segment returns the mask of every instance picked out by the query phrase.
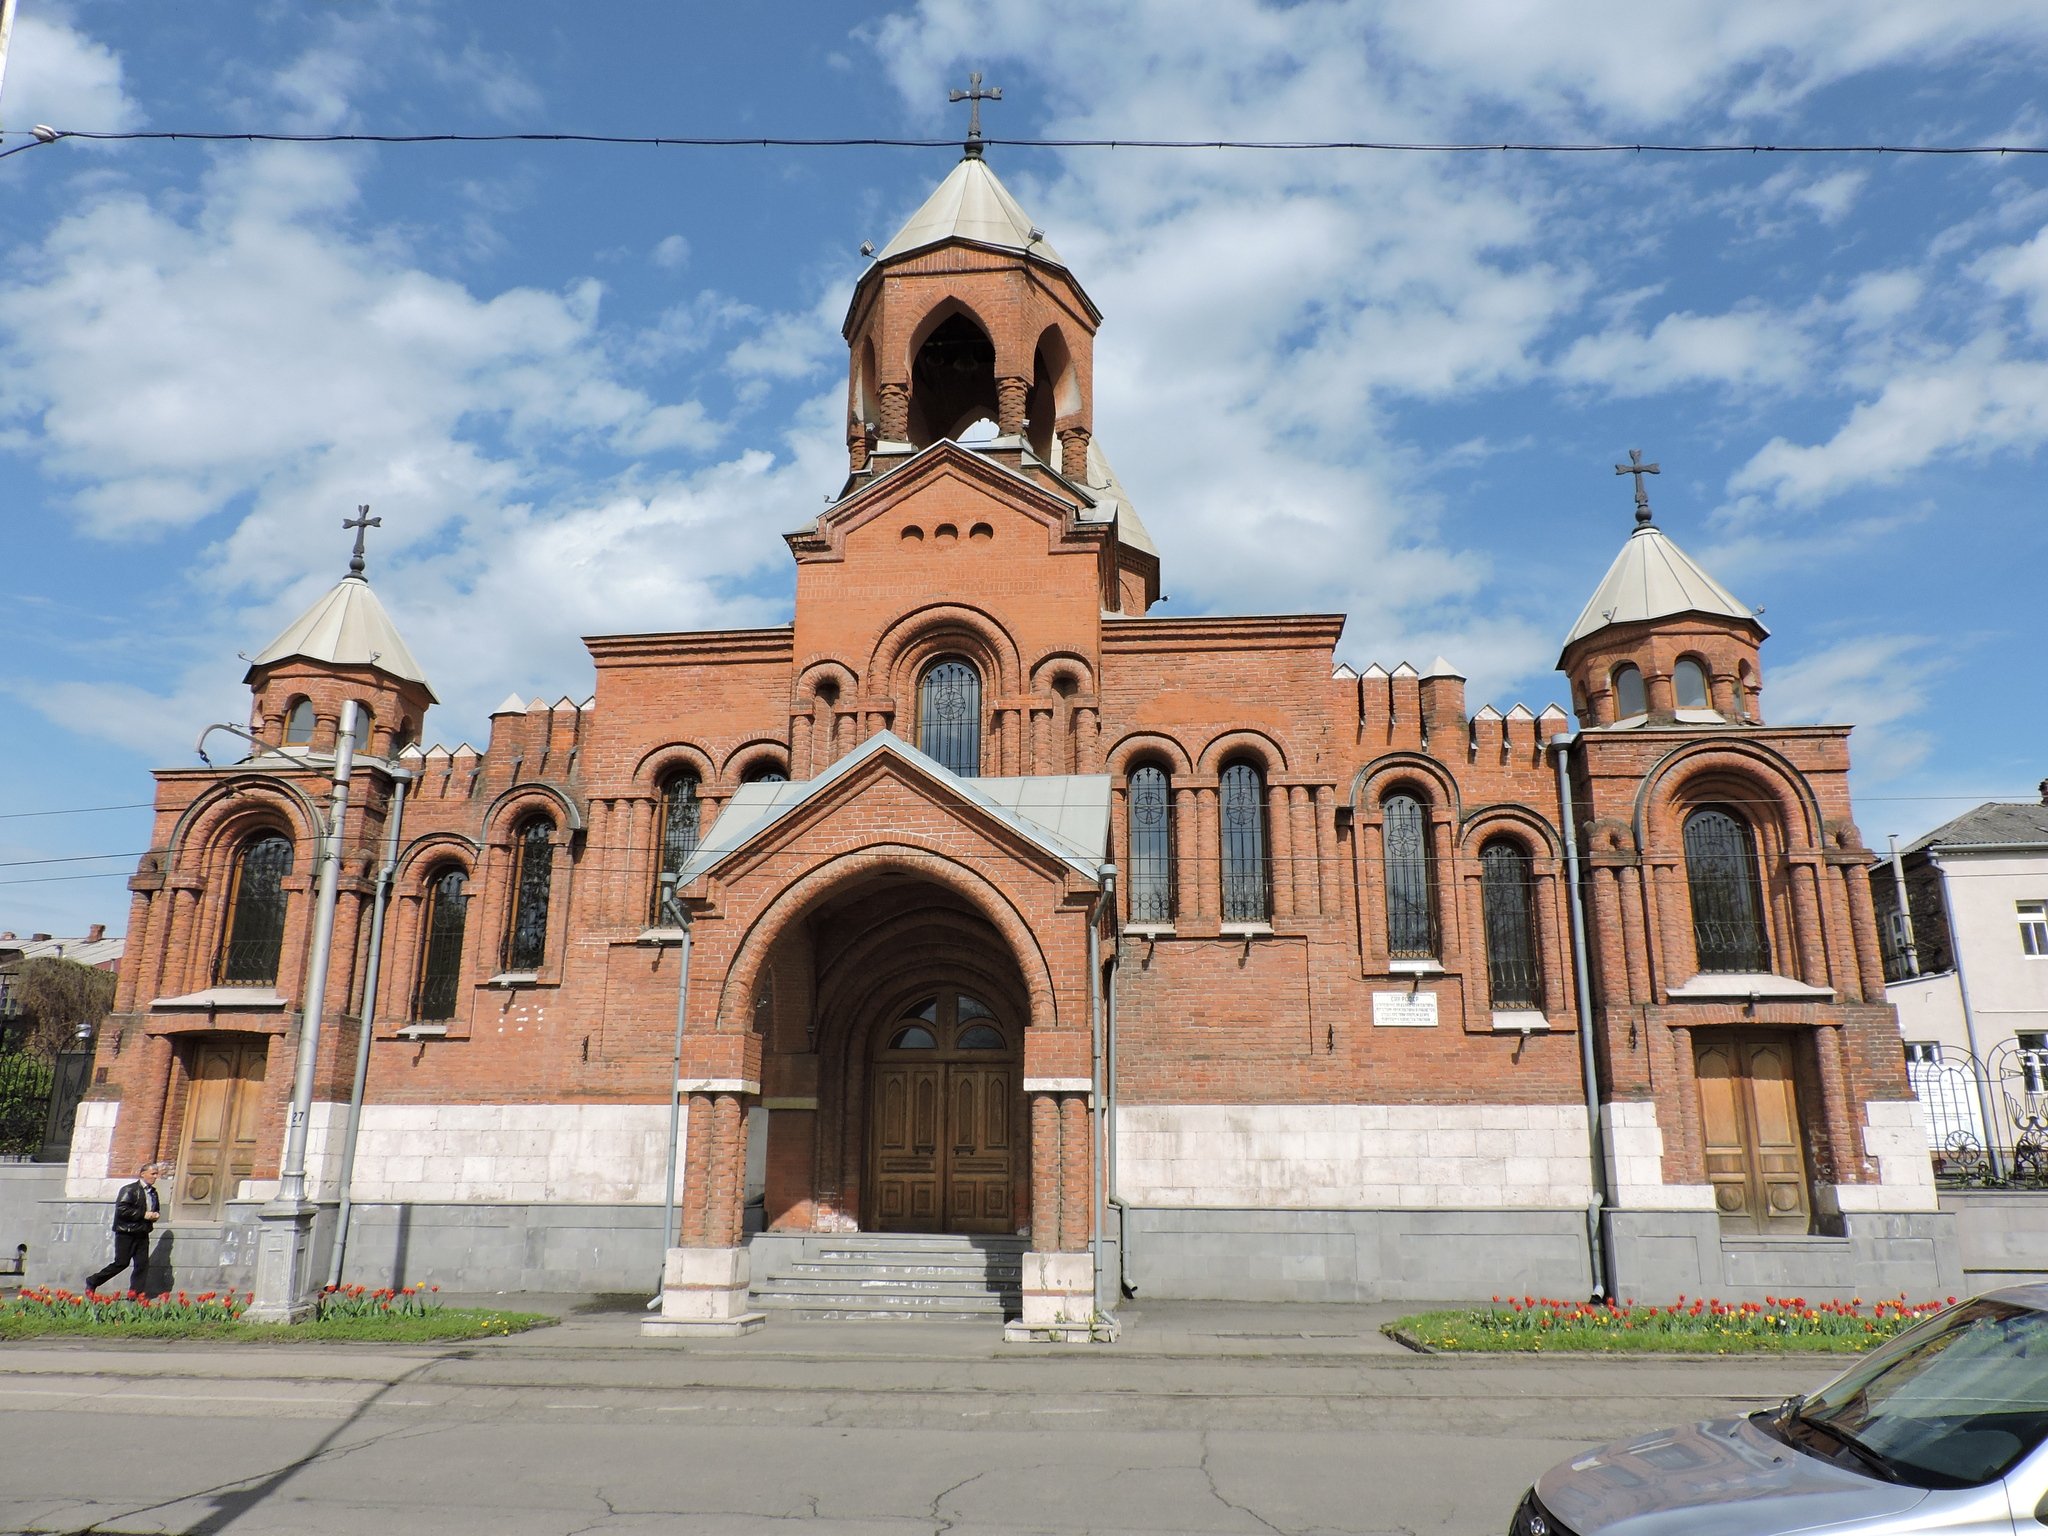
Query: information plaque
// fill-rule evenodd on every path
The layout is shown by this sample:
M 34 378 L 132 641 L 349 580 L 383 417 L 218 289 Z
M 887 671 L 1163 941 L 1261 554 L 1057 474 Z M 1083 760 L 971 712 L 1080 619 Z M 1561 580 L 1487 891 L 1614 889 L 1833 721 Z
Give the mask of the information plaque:
M 1373 1022 L 1376 1027 L 1435 1027 L 1439 1023 L 1436 993 L 1419 991 L 1376 991 L 1373 995 Z

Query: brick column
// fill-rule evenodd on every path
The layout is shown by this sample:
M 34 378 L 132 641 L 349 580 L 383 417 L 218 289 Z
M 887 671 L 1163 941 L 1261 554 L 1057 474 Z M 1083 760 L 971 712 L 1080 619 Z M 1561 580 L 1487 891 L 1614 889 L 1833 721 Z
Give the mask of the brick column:
M 1829 986 L 1828 959 L 1822 940 L 1820 908 L 1812 863 L 1800 862 L 1791 869 L 1792 902 L 1795 934 L 1795 951 L 1800 969 L 1799 979 L 1813 986 Z
M 1697 956 L 1692 925 L 1689 891 L 1684 870 L 1676 861 L 1659 864 L 1645 864 L 1645 901 L 1648 927 L 1654 946 L 1649 974 L 1650 988 L 1648 1002 L 1666 1002 L 1671 985 L 1681 985 L 1697 971 Z
M 1625 866 L 1616 872 L 1620 881 L 1620 907 L 1624 938 L 1628 1001 L 1643 1003 L 1651 1001 L 1650 975 L 1651 971 L 1639 869 L 1634 866 Z
M 1360 920 L 1364 940 L 1365 968 L 1368 973 L 1384 973 L 1388 963 L 1383 859 L 1384 829 L 1379 822 L 1354 823 L 1354 837 L 1361 839 L 1360 855 L 1364 873 L 1364 887 Z
M 791 719 L 791 776 L 803 781 L 815 776 L 813 736 L 813 716 L 808 712 L 793 713 Z
M 1863 1171 L 1864 1149 L 1858 1137 L 1842 1064 L 1842 1031 L 1839 1025 L 1823 1025 L 1813 1033 L 1822 1092 L 1824 1121 L 1832 1151 L 1833 1181 L 1838 1184 L 1857 1184 L 1866 1182 Z
M 1269 786 L 1267 790 L 1266 821 L 1269 836 L 1273 917 L 1292 917 L 1296 912 L 1294 843 L 1292 822 L 1289 807 L 1289 790 L 1284 786 Z
M 1005 376 L 997 379 L 998 411 L 997 424 L 1000 432 L 1007 436 L 1021 435 L 1024 429 L 1026 403 L 1030 380 L 1017 376 Z
M 1596 865 L 1589 873 L 1592 886 L 1592 907 L 1595 927 L 1593 952 L 1602 1004 L 1611 1009 L 1636 1000 L 1630 991 L 1629 940 L 1623 915 L 1624 904 L 1617 876 L 1622 872 Z
M 1061 457 L 1060 471 L 1067 479 L 1085 484 L 1090 433 L 1085 428 L 1074 426 L 1060 431 Z
M 1059 1099 L 1061 1184 L 1062 1188 L 1058 1247 L 1061 1252 L 1088 1252 L 1094 1222 L 1092 1181 L 1093 1165 L 1089 1101 L 1084 1094 L 1067 1094 Z
M 1309 812 L 1309 791 L 1306 786 L 1294 785 L 1287 790 L 1295 873 L 1295 898 L 1297 915 L 1306 916 L 1320 915 L 1319 866 L 1316 856 L 1315 828 Z
M 1880 1001 L 1884 998 L 1882 960 L 1868 879 L 1858 865 L 1845 864 L 1838 867 L 1845 890 L 1861 982 L 1860 994 L 1865 1000 Z
M 889 382 L 879 386 L 879 434 L 882 439 L 895 442 L 908 441 L 908 407 L 909 387 L 907 382 Z
M 1057 1097 L 1036 1092 L 1030 1099 L 1031 1133 L 1031 1219 L 1032 1241 L 1035 1248 L 1050 1251 L 1058 1248 L 1063 1193 L 1060 1152 L 1060 1117 Z
M 1342 912 L 1334 834 L 1335 786 L 1319 785 L 1312 792 L 1313 843 L 1316 853 L 1318 877 L 1317 882 L 1319 910 L 1324 916 L 1337 916 Z
M 1208 918 L 1220 914 L 1220 859 L 1217 790 L 1213 786 L 1202 786 L 1196 793 L 1196 876 L 1200 916 Z
M 1572 1011 L 1567 983 L 1570 972 L 1569 945 L 1562 932 L 1559 893 L 1562 882 L 1555 874 L 1545 873 L 1535 877 L 1532 899 L 1537 930 L 1538 955 L 1541 968 L 1539 1006 L 1548 1018 L 1562 1018 Z
M 1048 700 L 1042 705 L 1034 702 L 1029 709 L 1032 773 L 1040 776 L 1053 774 L 1051 748 L 1053 707 Z
M 1099 709 L 1092 705 L 1078 707 L 1073 712 L 1075 742 L 1076 772 L 1080 774 L 1093 774 L 1101 772 Z
M 765 1315 L 749 1310 L 751 1277 L 749 1249 L 742 1242 L 742 1204 L 746 1146 L 745 1106 L 753 1094 L 722 1082 L 708 1082 L 690 1092 L 685 1147 L 681 1230 L 664 1259 L 661 1314 L 642 1323 L 641 1332 L 650 1337 L 729 1336 L 752 1331 L 765 1323 Z

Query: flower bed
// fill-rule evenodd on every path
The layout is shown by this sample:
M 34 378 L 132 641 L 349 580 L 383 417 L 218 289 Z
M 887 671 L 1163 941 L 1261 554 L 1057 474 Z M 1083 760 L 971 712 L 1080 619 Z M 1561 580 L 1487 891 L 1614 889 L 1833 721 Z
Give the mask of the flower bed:
M 1951 1304 L 1956 1300 L 1910 1303 L 1904 1297 L 1867 1306 L 1863 1301 L 1809 1303 L 1803 1298 L 1766 1298 L 1764 1302 L 1725 1303 L 1713 1298 L 1682 1298 L 1668 1307 L 1627 1301 L 1598 1305 L 1532 1297 L 1495 1297 L 1490 1307 L 1414 1315 L 1385 1326 L 1390 1336 L 1430 1351 L 1540 1352 L 1568 1351 L 1729 1353 L 1767 1351 L 1857 1352 L 1869 1349 Z
M 32 1288 L 0 1303 L 0 1340 L 58 1335 L 69 1337 L 287 1342 L 329 1340 L 408 1342 L 500 1336 L 554 1323 L 545 1315 L 448 1309 L 430 1298 L 436 1287 L 373 1290 L 354 1285 L 323 1291 L 313 1319 L 294 1326 L 248 1323 L 245 1318 L 253 1292 L 173 1292 L 151 1298 L 136 1294 L 81 1294 L 54 1287 Z

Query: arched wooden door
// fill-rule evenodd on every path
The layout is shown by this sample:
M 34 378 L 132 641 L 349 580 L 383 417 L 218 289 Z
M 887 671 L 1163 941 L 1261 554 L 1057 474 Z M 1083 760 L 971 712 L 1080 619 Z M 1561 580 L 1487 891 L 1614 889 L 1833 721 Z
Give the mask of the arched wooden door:
M 975 996 L 951 989 L 919 1000 L 877 1034 L 869 1099 L 870 1191 L 866 1224 L 871 1230 L 904 1232 L 1007 1233 L 1015 1231 L 1021 1153 L 1021 1034 Z
M 1696 1057 L 1706 1168 L 1723 1226 L 1743 1231 L 1804 1233 L 1809 1230 L 1811 1213 L 1798 1102 L 1793 1041 L 1784 1035 L 1702 1033 Z
M 172 1212 L 181 1221 L 220 1221 L 225 1200 L 233 1198 L 242 1180 L 254 1176 L 268 1040 L 262 1035 L 202 1037 L 190 1043 L 187 1065 L 189 1079 Z

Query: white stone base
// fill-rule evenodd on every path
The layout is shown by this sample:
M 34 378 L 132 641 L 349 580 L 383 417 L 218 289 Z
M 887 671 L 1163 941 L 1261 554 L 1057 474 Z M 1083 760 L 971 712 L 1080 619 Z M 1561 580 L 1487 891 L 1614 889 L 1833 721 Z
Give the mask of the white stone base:
M 1047 1342 L 1052 1343 L 1114 1343 L 1121 1334 L 1120 1321 L 1112 1315 L 1104 1314 L 1091 1323 L 1034 1327 L 1021 1320 L 1013 1320 L 1005 1324 L 1004 1338 L 1007 1343 Z
M 750 1252 L 745 1246 L 731 1249 L 669 1248 L 665 1255 L 661 1317 L 644 1321 L 640 1330 L 645 1337 L 728 1337 L 748 1333 L 766 1324 L 766 1314 L 749 1310 L 751 1281 Z
M 1070 1341 L 1087 1342 L 1099 1329 L 1095 1300 L 1094 1255 L 1090 1252 L 1025 1252 L 1021 1261 L 1022 1318 L 1005 1326 L 1005 1339 L 1019 1341 L 1058 1335 Z

